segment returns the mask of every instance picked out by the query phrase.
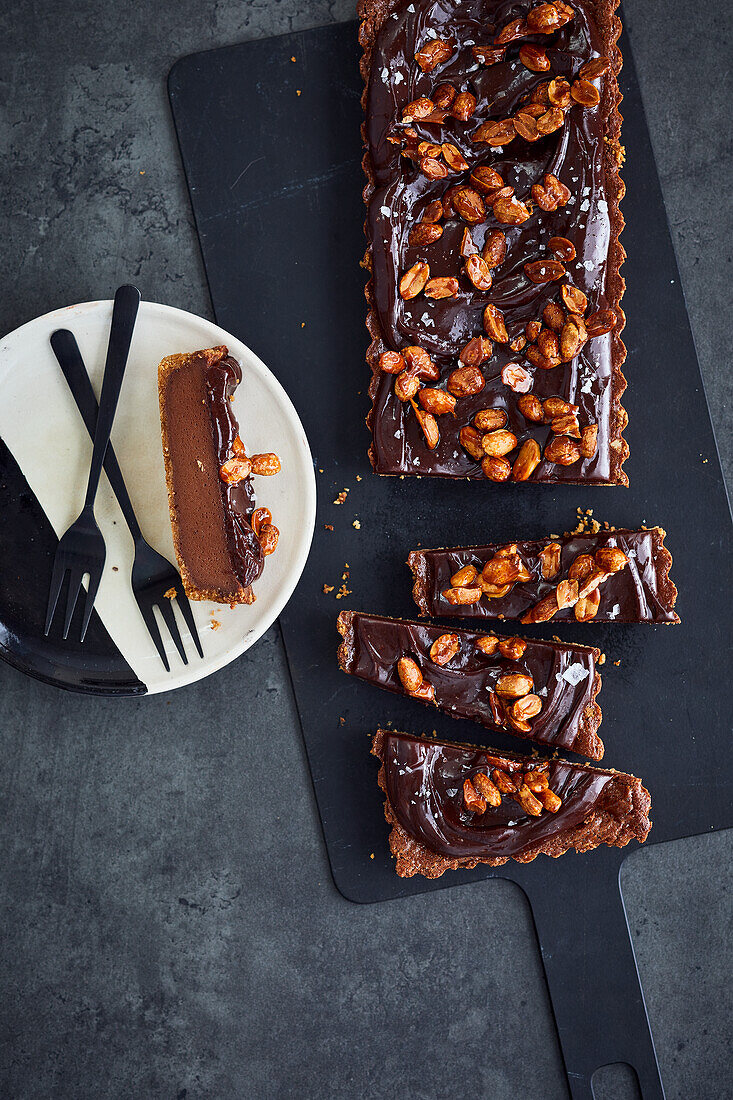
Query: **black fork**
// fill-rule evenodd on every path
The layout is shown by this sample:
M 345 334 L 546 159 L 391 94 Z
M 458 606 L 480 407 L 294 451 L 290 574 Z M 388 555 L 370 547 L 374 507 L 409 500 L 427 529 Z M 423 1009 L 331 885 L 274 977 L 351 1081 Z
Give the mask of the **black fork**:
M 103 572 L 106 554 L 105 542 L 94 516 L 94 503 L 127 362 L 131 340 L 140 299 L 140 292 L 134 286 L 121 286 L 116 293 L 99 408 L 94 434 L 94 443 L 84 507 L 76 521 L 62 536 L 55 554 L 45 625 L 45 635 L 49 632 L 65 576 L 70 573 L 62 638 L 67 639 L 71 621 L 85 575 L 90 576 L 83 614 L 80 638 L 84 639 Z
M 175 592 L 175 598 L 199 654 L 203 659 L 203 652 L 192 613 L 179 573 L 169 561 L 150 546 L 143 537 L 130 500 L 116 456 L 110 443 L 106 453 L 104 468 L 134 540 L 134 557 L 131 582 L 134 595 L 148 630 L 166 671 L 171 671 L 154 612 L 157 605 L 183 663 L 187 664 L 187 658 L 173 610 L 171 592 Z M 94 434 L 98 411 L 97 402 L 74 335 L 68 330 L 61 329 L 54 332 L 49 341 L 90 435 Z

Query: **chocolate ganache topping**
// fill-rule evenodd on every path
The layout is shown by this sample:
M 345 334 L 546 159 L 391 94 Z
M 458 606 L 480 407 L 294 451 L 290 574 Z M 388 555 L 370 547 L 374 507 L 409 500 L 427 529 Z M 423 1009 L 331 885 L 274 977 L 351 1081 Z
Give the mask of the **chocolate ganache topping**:
M 473 0 L 416 0 L 410 5 L 399 3 L 381 25 L 373 50 L 366 102 L 366 136 L 370 181 L 367 224 L 373 279 L 370 292 L 376 316 L 372 322 L 372 459 L 377 472 L 524 480 L 627 483 L 621 465 L 628 451 L 621 434 L 627 418 L 618 402 L 625 385 L 620 369 L 625 353 L 619 334 L 622 323 L 618 199 L 624 190 L 618 178 L 619 147 L 617 22 L 608 13 L 597 23 L 595 0 L 572 0 L 572 17 L 551 34 L 536 34 L 528 27 L 514 40 L 495 48 L 496 35 L 514 19 L 524 19 L 537 4 Z M 491 357 L 478 364 L 485 383 L 478 392 L 459 393 L 451 413 L 439 409 L 432 441 L 420 425 L 420 393 L 401 401 L 395 393 L 395 376 L 378 367 L 379 353 L 417 346 L 429 354 L 441 377 L 424 384 L 454 394 L 447 376 L 464 364 L 457 358 L 470 339 L 488 334 L 492 337 Z M 501 220 L 484 192 L 485 216 L 468 222 L 452 208 L 440 220 L 441 234 L 427 242 L 410 232 L 429 214 L 428 207 L 460 187 L 475 188 L 470 175 L 479 165 L 492 168 L 532 213 L 519 225 Z M 536 95 L 544 111 L 551 108 L 543 89 L 550 80 L 567 80 L 561 126 L 531 141 L 517 133 L 502 147 L 471 139 L 487 120 L 509 120 Z M 551 303 L 560 319 L 553 332 L 577 316 L 564 306 L 564 284 L 583 293 L 579 352 L 549 368 L 535 365 L 538 346 L 546 351 L 554 336 L 542 314 Z M 481 437 L 468 452 L 459 436 L 486 407 L 503 411 L 516 447 L 482 468 Z M 446 85 L 476 98 L 467 120 L 441 111 L 402 121 L 406 107 Z M 491 286 L 478 290 L 465 273 L 466 247 L 478 255 L 496 230 L 505 236 L 506 255 L 491 271 Z M 453 293 L 447 297 L 400 296 L 400 278 L 419 262 L 428 264 L 430 279 L 457 279 Z M 444 142 L 453 146 L 465 168 L 434 179 L 421 170 L 420 154 L 408 155 L 418 145 L 439 161 Z M 597 103 L 585 104 L 570 96 L 584 64 L 599 57 L 607 67 L 592 84 L 600 93 Z M 525 417 L 519 398 L 528 393 L 539 399 L 560 398 L 572 407 L 570 421 L 557 421 L 546 409 Z M 549 173 L 570 191 L 566 203 L 545 211 L 533 196 L 532 185 L 541 185 Z M 533 282 L 524 265 L 557 262 L 569 242 L 575 255 L 562 261 L 563 275 L 550 281 Z M 417 51 L 437 39 L 449 43 L 450 57 L 428 72 L 414 60 Z M 484 325 L 483 312 L 488 303 L 500 309 L 507 329 L 504 343 Z M 550 65 L 535 72 L 520 59 L 521 47 L 541 49 Z M 480 46 L 491 47 L 501 60 L 483 63 Z M 526 440 L 535 440 L 520 465 L 515 461 Z M 564 238 L 559 254 L 547 242 Z M 537 324 L 528 340 L 529 323 Z
M 263 549 L 249 521 L 257 502 L 251 476 L 233 484 L 218 478 L 224 507 L 227 542 L 233 569 L 243 587 L 250 586 L 261 574 L 264 564 Z M 242 378 L 241 366 L 233 357 L 227 356 L 205 367 L 205 382 L 209 412 L 219 467 L 232 455 L 234 442 L 238 437 L 239 429 L 231 407 L 231 399 Z
M 488 728 L 505 730 L 521 738 L 560 747 L 600 760 L 604 748 L 596 733 L 602 716 L 595 699 L 601 685 L 595 664 L 600 652 L 594 648 L 551 642 L 497 637 L 473 631 L 453 630 L 450 634 L 455 652 L 445 664 L 433 659 L 435 642 L 446 635 L 446 628 L 352 612 L 342 612 L 337 623 L 344 640 L 338 653 L 342 670 L 394 693 L 411 694 L 399 678 L 398 662 L 405 657 L 415 662 L 432 691 L 431 696 L 417 695 L 422 701 L 431 703 L 454 717 L 474 720 Z M 535 696 L 539 712 L 526 723 L 511 722 L 513 698 L 501 695 L 503 681 L 518 674 L 528 679 L 522 690 Z M 479 639 L 491 640 L 488 654 L 476 644 Z
M 634 835 L 642 841 L 650 829 L 647 814 L 634 814 L 635 805 L 644 799 L 630 797 L 634 791 L 646 793 L 637 778 L 558 760 L 545 761 L 550 790 L 562 800 L 558 811 L 530 815 L 514 798 L 504 797 L 498 806 L 487 806 L 484 812 L 470 812 L 464 801 L 464 782 L 497 768 L 511 775 L 538 762 L 479 750 L 382 731 L 383 741 L 380 754 L 384 764 L 384 787 L 393 816 L 405 832 L 429 850 L 448 859 L 507 860 L 540 849 L 594 819 L 599 824 L 605 816 L 616 818 L 621 827 L 610 840 L 607 830 L 598 828 L 594 843 L 583 843 L 588 848 L 602 842 L 624 844 Z M 555 855 L 568 846 L 560 845 Z
M 672 559 L 664 544 L 665 533 L 660 527 L 646 530 L 619 530 L 567 536 L 559 540 L 525 541 L 513 544 L 529 579 L 513 581 L 505 594 L 487 596 L 479 592 L 475 602 L 463 605 L 451 602 L 451 578 L 467 566 L 473 566 L 478 575 L 502 548 L 498 545 L 413 551 L 407 559 L 415 580 L 413 594 L 422 614 L 476 618 L 521 618 L 525 621 L 566 621 L 676 623 L 680 621 L 674 610 L 677 591 L 669 576 Z M 543 600 L 557 593 L 561 582 L 568 579 L 574 563 L 581 557 L 590 558 L 609 549 L 621 551 L 626 561 L 616 572 L 602 573 L 596 590 L 598 602 L 589 618 L 579 618 L 575 604 L 557 608 L 546 618 L 533 618 L 533 612 Z M 542 552 L 549 544 L 557 547 L 558 571 L 548 577 L 543 574 Z

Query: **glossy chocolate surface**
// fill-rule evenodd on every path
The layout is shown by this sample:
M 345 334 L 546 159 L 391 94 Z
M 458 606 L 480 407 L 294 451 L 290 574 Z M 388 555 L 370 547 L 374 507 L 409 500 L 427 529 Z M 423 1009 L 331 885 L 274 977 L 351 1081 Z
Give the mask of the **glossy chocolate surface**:
M 397 663 L 403 655 L 416 661 L 425 679 L 435 690 L 435 705 L 457 718 L 469 718 L 491 729 L 506 729 L 493 718 L 489 693 L 494 691 L 499 677 L 508 673 L 526 673 L 533 679 L 532 691 L 542 699 L 542 711 L 530 722 L 531 732 L 523 733 L 508 727 L 508 732 L 523 738 L 572 750 L 599 758 L 603 748 L 593 734 L 600 721 L 600 709 L 594 705 L 597 649 L 527 639 L 524 655 L 515 660 L 503 656 L 499 651 L 487 657 L 476 646 L 476 639 L 484 635 L 483 631 L 450 630 L 460 639 L 460 650 L 447 664 L 440 666 L 430 659 L 432 643 L 447 630 L 442 627 L 349 612 L 340 615 L 339 628 L 345 638 L 340 653 L 341 667 L 354 676 L 396 693 L 407 694 L 397 673 Z M 592 742 L 598 743 L 597 752 L 587 751 Z
M 241 585 L 247 588 L 260 576 L 264 563 L 264 553 L 250 523 L 251 517 L 257 503 L 251 476 L 234 485 L 219 479 L 220 489 L 223 501 L 227 541 L 232 567 Z M 232 455 L 232 445 L 240 432 L 231 407 L 231 399 L 242 378 L 241 366 L 233 357 L 228 356 L 204 368 L 208 408 L 219 467 Z
M 508 772 L 517 769 L 516 760 L 465 747 L 427 741 L 405 735 L 385 733 L 383 749 L 386 793 L 397 821 L 408 834 L 433 852 L 448 858 L 474 857 L 478 858 L 515 857 L 581 824 L 592 814 L 613 775 L 590 767 L 570 764 L 560 760 L 549 760 L 548 780 L 550 789 L 562 798 L 562 807 L 554 814 L 546 810 L 538 817 L 530 816 L 516 800 L 505 795 L 497 808 L 489 806 L 483 814 L 466 811 L 463 798 L 463 783 L 480 772 L 488 775 L 494 767 Z M 527 759 L 524 766 L 531 767 L 533 762 Z
M 612 73 L 595 82 L 601 91 L 601 104 L 589 109 L 573 103 L 560 130 L 531 144 L 518 136 L 502 149 L 472 143 L 471 136 L 483 121 L 510 117 L 537 85 L 556 75 L 572 80 L 586 60 L 609 52 L 608 28 L 603 36 L 593 21 L 593 0 L 574 0 L 575 18 L 552 35 L 533 35 L 509 44 L 503 61 L 489 66 L 477 65 L 470 46 L 491 44 L 495 33 L 513 18 L 526 15 L 531 4 L 477 0 L 446 4 L 436 0 L 415 0 L 413 15 L 403 3 L 381 28 L 374 53 L 367 97 L 367 140 L 376 185 L 368 207 L 367 233 L 372 249 L 374 303 L 385 348 L 396 350 L 415 344 L 425 348 L 441 368 L 442 387 L 449 372 L 459 366 L 456 356 L 471 337 L 483 334 L 482 311 L 489 301 L 503 311 L 510 339 L 522 334 L 528 321 L 539 320 L 548 301 L 560 301 L 560 281 L 537 285 L 524 274 L 524 263 L 557 258 L 546 248 L 549 237 L 562 236 L 574 243 L 577 259 L 565 264 L 567 279 L 588 295 L 588 313 L 613 306 L 622 293 L 617 271 L 608 270 L 609 245 L 618 226 L 611 210 L 615 194 L 606 177 L 609 158 L 604 152 L 607 117 L 615 102 L 603 90 Z M 620 346 L 613 333 L 590 339 L 575 359 L 550 370 L 537 369 L 507 346 L 495 343 L 492 358 L 481 368 L 487 383 L 480 394 L 458 399 L 455 416 L 438 416 L 441 438 L 434 451 L 428 447 L 411 406 L 394 397 L 394 375 L 378 374 L 373 385 L 373 458 L 377 472 L 483 477 L 481 467 L 458 443 L 458 433 L 483 407 L 505 408 L 518 442 L 533 436 L 542 448 L 550 435 L 549 426 L 529 423 L 517 409 L 517 395 L 501 381 L 502 367 L 517 361 L 533 376 L 532 392 L 540 397 L 559 396 L 579 407 L 579 425 L 598 424 L 597 455 L 564 467 L 542 460 L 531 480 L 605 482 L 613 479 L 610 443 L 614 436 L 612 351 Z M 420 220 L 427 205 L 452 186 L 469 184 L 468 171 L 432 182 L 387 139 L 405 128 L 397 124 L 407 103 L 432 92 L 445 81 L 477 97 L 476 113 L 465 123 L 448 117 L 442 124 L 413 122 L 420 140 L 454 143 L 472 169 L 478 164 L 494 167 L 522 201 L 532 202 L 530 190 L 549 171 L 573 193 L 567 205 L 549 214 L 535 204 L 530 219 L 518 227 L 497 223 L 488 204 L 486 222 L 469 228 L 479 251 L 489 230 L 499 229 L 506 235 L 509 248 L 504 262 L 492 271 L 493 284 L 488 292 L 475 290 L 465 275 L 459 249 L 466 223 L 456 215 L 445 221 L 440 240 L 419 248 L 408 243 L 409 230 Z M 429 263 L 431 276 L 460 276 L 458 297 L 432 300 L 422 294 L 406 302 L 397 294 L 400 276 L 420 259 Z M 429 73 L 422 73 L 413 56 L 431 35 L 458 43 L 451 60 Z M 533 73 L 518 60 L 519 47 L 530 42 L 546 50 L 552 71 Z
M 600 606 L 592 622 L 630 622 L 671 623 L 680 621 L 673 608 L 677 590 L 667 576 L 671 558 L 663 543 L 663 533 L 657 528 L 637 531 L 621 530 L 575 535 L 555 540 L 520 542 L 516 544 L 523 561 L 534 577 L 529 582 L 515 582 L 505 597 L 489 599 L 484 595 L 478 603 L 466 606 L 452 605 L 441 594 L 450 587 L 450 577 L 468 563 L 480 570 L 500 546 L 491 546 L 413 551 L 408 560 L 416 580 L 414 594 L 423 614 L 473 618 L 519 618 L 554 589 L 559 581 L 567 577 L 569 567 L 579 554 L 592 554 L 601 547 L 617 547 L 623 549 L 630 561 L 618 572 L 610 575 L 600 586 Z M 559 541 L 562 547 L 560 573 L 549 581 L 542 578 L 539 552 L 551 541 Z M 557 611 L 550 622 L 575 621 L 573 607 Z

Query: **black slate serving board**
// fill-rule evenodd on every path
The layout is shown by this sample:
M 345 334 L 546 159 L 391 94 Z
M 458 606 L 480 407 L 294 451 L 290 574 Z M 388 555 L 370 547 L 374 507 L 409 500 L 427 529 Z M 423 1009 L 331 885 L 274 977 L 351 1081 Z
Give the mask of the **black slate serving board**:
M 532 906 L 572 1096 L 590 1098 L 592 1072 L 608 1062 L 627 1061 L 636 1069 L 645 1098 L 663 1096 L 618 884 L 619 868 L 628 849 L 451 874 L 435 882 L 397 879 L 393 871 L 368 735 L 380 724 L 486 744 L 483 731 L 348 678 L 337 670 L 335 618 L 343 607 L 414 617 L 406 555 L 411 547 L 540 537 L 574 527 L 578 506 L 619 527 L 658 523 L 668 530 L 681 627 L 551 625 L 526 631 L 599 645 L 608 655 L 600 698 L 607 765 L 642 775 L 652 794 L 653 843 L 732 825 L 730 783 L 719 761 L 730 732 L 725 670 L 731 640 L 728 613 L 732 583 L 729 510 L 628 43 L 623 71 L 626 214 L 626 363 L 630 489 L 521 486 L 377 478 L 367 461 L 364 273 L 357 264 L 364 251 L 360 127 L 361 117 L 356 24 L 345 24 L 190 56 L 176 63 L 169 77 L 169 90 L 217 321 L 243 338 L 283 382 L 304 421 L 318 470 L 318 514 L 313 549 L 301 582 L 280 620 L 334 880 L 342 893 L 352 901 L 371 902 L 498 876 L 522 886 Z M 522 750 L 511 738 L 494 735 L 487 743 Z M 349 595 L 336 600 L 346 570 Z M 344 488 L 349 490 L 345 503 L 333 503 Z

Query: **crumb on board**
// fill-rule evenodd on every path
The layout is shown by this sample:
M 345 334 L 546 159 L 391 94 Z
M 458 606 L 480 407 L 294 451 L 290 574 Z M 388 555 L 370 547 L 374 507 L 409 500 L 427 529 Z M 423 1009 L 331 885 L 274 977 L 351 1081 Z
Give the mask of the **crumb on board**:
M 165 599 L 173 600 L 176 596 L 176 591 L 175 587 L 170 587 L 163 595 Z
M 300 97 L 302 93 L 301 89 L 296 89 L 296 94 L 299 98 Z
M 196 460 L 197 465 L 203 473 L 205 468 L 203 462 L 199 459 Z
M 373 860 L 375 857 L 375 856 L 374 852 L 371 852 L 369 858 Z
M 112 571 L 116 572 L 119 571 L 117 566 L 112 566 Z
M 292 63 L 295 63 L 296 61 L 296 57 L 292 55 L 290 59 Z
M 597 663 L 600 667 L 606 663 L 606 654 L 602 651 L 598 659 Z
M 341 726 L 345 725 L 345 718 L 342 716 L 340 716 L 339 719 L 339 723 Z
M 335 586 L 326 584 L 324 582 L 322 590 L 324 594 L 329 594 L 334 591 Z
M 333 531 L 335 529 L 334 528 L 333 524 L 327 524 L 329 523 L 323 525 L 325 530 Z
M 363 480 L 362 479 L 362 476 L 357 474 L 356 476 L 356 480 L 359 481 Z
M 338 494 L 336 498 L 333 502 L 334 505 L 342 505 L 346 500 L 349 492 L 349 488 L 343 488 Z
M 601 530 L 601 523 L 593 517 L 593 509 L 582 510 L 579 506 L 576 510 L 577 514 L 577 522 L 575 528 L 565 532 L 565 537 L 570 537 L 574 535 L 589 533 L 595 534 Z M 605 529 L 611 530 L 610 526 Z
M 301 324 L 301 328 L 304 328 L 306 326 L 306 322 L 304 321 L 302 321 Z
M 620 667 L 621 662 L 622 661 L 618 660 L 613 662 L 614 666 L 618 667 L 619 665 Z
M 361 524 L 359 520 L 358 519 L 354 519 L 352 525 L 355 529 L 359 530 L 361 528 Z
M 212 616 L 210 622 L 211 629 L 215 631 L 219 629 L 221 625 L 221 622 Z

